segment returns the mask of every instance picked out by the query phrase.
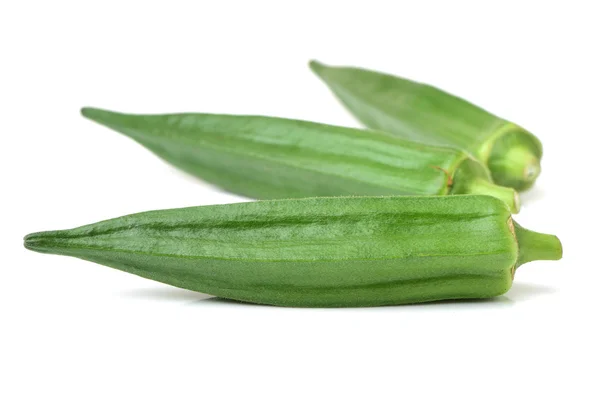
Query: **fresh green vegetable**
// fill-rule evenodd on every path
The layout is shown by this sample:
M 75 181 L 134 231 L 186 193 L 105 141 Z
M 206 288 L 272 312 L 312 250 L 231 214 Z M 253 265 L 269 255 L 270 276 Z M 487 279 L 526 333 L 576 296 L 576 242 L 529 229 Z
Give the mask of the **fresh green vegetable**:
M 346 67 L 331 67 L 312 60 L 310 67 L 320 77 L 347 108 L 365 125 L 370 128 L 384 130 L 404 138 L 436 145 L 448 145 L 466 150 L 489 168 L 495 182 L 500 185 L 512 187 L 520 191 L 531 187 L 540 173 L 540 160 L 542 156 L 542 145 L 534 135 L 517 125 L 496 116 L 462 99 L 431 86 L 389 75 L 363 69 Z
M 410 142 L 382 132 L 373 132 L 301 121 L 267 117 L 199 114 L 145 115 L 129 115 L 91 108 L 83 108 L 83 115 L 132 138 L 172 164 L 192 174 L 232 192 L 253 198 L 264 199 L 346 195 L 414 195 L 485 194 L 502 199 L 517 213 L 519 206 L 517 193 L 513 189 L 494 185 L 487 169 L 466 153 L 458 150 Z
M 514 222 L 506 205 L 492 196 L 465 196 L 387 197 L 343 197 L 278 200 L 155 211 L 130 215 L 69 230 L 34 233 L 25 237 L 25 247 L 34 251 L 78 257 L 171 285 L 236 300 L 281 306 L 328 307 L 372 306 L 424 302 L 444 299 L 485 298 L 504 294 L 511 286 L 515 268 L 529 261 L 561 259 L 562 248 L 557 237 L 526 230 Z

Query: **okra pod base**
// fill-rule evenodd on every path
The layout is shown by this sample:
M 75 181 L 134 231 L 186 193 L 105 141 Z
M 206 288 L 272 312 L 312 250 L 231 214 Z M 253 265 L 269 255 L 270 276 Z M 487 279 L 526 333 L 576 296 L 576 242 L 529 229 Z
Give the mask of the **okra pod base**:
M 486 298 L 501 295 L 510 289 L 516 267 L 533 260 L 556 260 L 561 258 L 562 248 L 557 237 L 527 230 L 514 223 L 505 204 L 491 196 L 413 196 L 316 198 L 266 201 L 154 211 L 126 216 L 69 230 L 34 233 L 25 237 L 25 248 L 39 252 L 73 256 L 171 285 L 230 299 L 262 304 L 303 307 L 358 307 L 414 303 L 453 299 Z
M 508 123 L 507 127 L 498 135 L 494 137 L 488 154 L 483 154 L 487 159 L 487 165 L 492 175 L 494 182 L 500 185 L 512 187 L 519 191 L 523 191 L 529 189 L 534 183 L 541 172 L 540 162 L 542 155 L 542 148 L 541 144 L 537 138 L 522 128 L 516 125 Z

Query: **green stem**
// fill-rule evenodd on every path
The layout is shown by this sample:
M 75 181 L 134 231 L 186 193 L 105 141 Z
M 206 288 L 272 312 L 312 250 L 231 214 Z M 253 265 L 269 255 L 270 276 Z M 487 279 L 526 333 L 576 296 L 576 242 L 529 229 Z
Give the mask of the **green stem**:
M 516 236 L 519 248 L 519 253 L 517 263 L 517 267 L 528 262 L 538 260 L 558 260 L 562 258 L 562 246 L 560 240 L 554 235 L 540 233 L 525 229 L 513 221 Z
M 520 208 L 520 201 L 518 193 L 514 189 L 497 185 L 483 178 L 477 178 L 469 182 L 464 194 L 476 194 L 493 196 L 502 200 L 508 205 L 512 213 L 518 213 Z
M 512 213 L 518 213 L 520 208 L 520 203 L 518 193 L 513 189 L 508 187 L 500 186 L 491 181 L 490 174 L 484 165 L 477 161 L 471 158 L 464 158 L 456 168 L 452 177 L 453 183 L 449 194 L 476 194 L 493 196 L 505 202 L 509 207 Z

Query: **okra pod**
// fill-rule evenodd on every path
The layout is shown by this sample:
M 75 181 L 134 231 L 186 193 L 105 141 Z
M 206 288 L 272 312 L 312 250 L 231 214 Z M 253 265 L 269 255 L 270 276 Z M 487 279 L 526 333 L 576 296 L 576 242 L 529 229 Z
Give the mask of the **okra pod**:
M 513 189 L 495 185 L 486 167 L 465 152 L 454 149 L 411 142 L 386 133 L 333 126 L 304 121 L 267 117 L 206 114 L 132 115 L 85 107 L 81 112 L 85 117 L 125 134 L 177 167 L 233 193 L 257 199 L 293 198 L 321 196 L 360 195 L 419 195 L 484 194 L 494 196 L 506 202 L 515 213 L 519 208 L 518 195 Z
M 385 74 L 359 68 L 327 66 L 312 60 L 309 66 L 326 84 L 351 113 L 367 127 L 387 131 L 404 138 L 436 145 L 448 145 L 466 150 L 489 168 L 495 182 L 500 185 L 512 187 L 520 191 L 531 187 L 540 173 L 540 160 L 542 156 L 542 146 L 538 138 L 520 126 L 496 116 L 471 103 L 432 86 Z
M 36 233 L 25 236 L 25 247 L 38 252 L 71 256 L 98 263 L 160 282 L 225 298 L 255 303 L 299 307 L 344 307 L 389 305 L 451 299 L 486 298 L 501 295 L 510 289 L 516 267 L 530 261 L 561 259 L 562 249 L 557 237 L 526 230 L 512 220 L 510 211 L 504 203 L 490 196 L 466 195 L 413 197 L 403 196 L 313 198 L 264 201 L 144 212 L 67 230 Z

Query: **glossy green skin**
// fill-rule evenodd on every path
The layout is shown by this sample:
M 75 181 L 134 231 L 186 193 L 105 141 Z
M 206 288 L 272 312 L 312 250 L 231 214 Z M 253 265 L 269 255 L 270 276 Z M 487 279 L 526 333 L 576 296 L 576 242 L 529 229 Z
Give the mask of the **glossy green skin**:
M 364 69 L 348 67 L 330 67 L 312 60 L 310 67 L 327 85 L 352 114 L 367 127 L 392 133 L 404 138 L 428 144 L 452 146 L 467 151 L 489 167 L 496 183 L 522 190 L 529 188 L 539 173 L 539 161 L 542 156 L 542 144 L 536 137 L 524 129 L 510 122 L 500 118 L 465 100 L 431 86 L 390 75 Z M 504 167 L 502 157 L 510 148 L 505 146 L 521 146 L 527 149 L 537 170 L 534 178 L 527 180 L 521 179 L 520 173 L 514 176 Z M 508 143 L 496 141 L 504 135 L 509 135 L 516 139 Z M 518 160 L 525 163 L 531 160 Z
M 491 183 L 491 177 L 485 167 L 460 150 L 411 142 L 386 133 L 333 126 L 303 121 L 268 117 L 202 114 L 130 115 L 91 108 L 84 108 L 81 113 L 88 118 L 129 136 L 161 157 L 181 169 L 232 192 L 253 198 L 265 199 L 347 195 L 440 195 L 452 193 L 482 193 L 469 185 L 475 177 Z M 496 187 L 491 190 L 503 192 L 505 198 L 514 199 L 514 193 L 508 189 Z M 462 165 L 469 172 L 460 175 L 455 183 L 451 179 Z
M 390 196 L 386 197 L 349 197 L 278 200 L 155 211 L 130 215 L 69 230 L 35 233 L 25 237 L 25 246 L 34 251 L 72 256 L 102 264 L 160 282 L 221 297 L 255 303 L 305 307 L 338 307 L 371 306 L 424 302 L 444 299 L 487 298 L 505 293 L 511 286 L 512 274 L 520 256 L 515 234 L 511 231 L 510 212 L 504 203 L 490 196 L 440 196 L 417 197 Z

